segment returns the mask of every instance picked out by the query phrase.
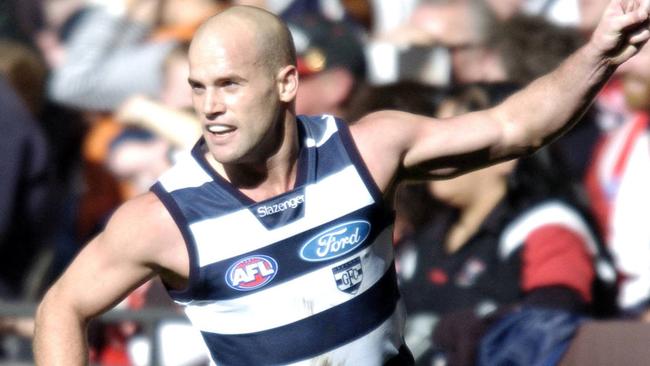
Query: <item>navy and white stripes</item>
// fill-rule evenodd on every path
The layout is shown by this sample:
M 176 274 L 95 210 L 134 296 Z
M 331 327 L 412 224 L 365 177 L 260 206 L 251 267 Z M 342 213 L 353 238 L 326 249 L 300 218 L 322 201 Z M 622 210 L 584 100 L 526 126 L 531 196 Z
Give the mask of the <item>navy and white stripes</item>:
M 203 335 L 215 361 L 220 365 L 251 365 L 308 364 L 313 361 L 347 365 L 381 365 L 403 352 L 402 327 L 403 320 L 394 268 L 390 226 L 392 218 L 381 199 L 381 194 L 370 177 L 344 124 L 330 116 L 317 117 L 300 117 L 301 147 L 296 188 L 282 195 L 257 203 L 242 195 L 209 168 L 203 156 L 201 143 L 197 144 L 191 157 L 183 160 L 162 177 L 152 189 L 162 200 L 183 232 L 191 258 L 190 285 L 183 291 L 169 291 L 173 298 L 185 307 L 186 314 Z

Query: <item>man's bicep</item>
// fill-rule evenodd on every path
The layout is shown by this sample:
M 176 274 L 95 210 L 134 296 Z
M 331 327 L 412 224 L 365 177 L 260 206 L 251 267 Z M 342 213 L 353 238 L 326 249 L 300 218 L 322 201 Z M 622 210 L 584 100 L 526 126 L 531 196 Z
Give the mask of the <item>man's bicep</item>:
M 70 306 L 83 318 L 90 318 L 108 310 L 126 296 L 130 292 L 155 274 L 153 268 L 142 254 L 142 240 L 146 240 L 146 235 L 139 235 L 135 231 L 140 230 L 136 221 L 128 226 L 128 217 L 118 211 L 104 231 L 85 246 L 53 287 L 52 291 L 60 300 Z
M 136 288 L 154 275 L 153 270 L 127 256 L 122 256 L 105 246 L 100 242 L 92 242 L 81 252 L 61 278 L 57 285 L 60 286 L 61 294 L 65 295 L 78 312 L 85 317 L 92 317 L 100 314 L 110 309 L 127 295 L 131 291 Z
M 387 189 L 394 180 L 411 179 L 443 178 L 453 176 L 508 159 L 516 153 L 511 142 L 514 131 L 508 131 L 508 124 L 503 122 L 492 110 L 478 111 L 450 118 L 440 119 L 398 111 L 382 111 L 371 114 L 363 118 L 351 127 L 353 135 L 363 158 L 379 186 L 383 189 Z
M 456 175 L 507 159 L 507 154 L 504 148 L 507 134 L 502 123 L 496 120 L 489 111 L 480 111 L 444 119 L 436 119 L 420 117 L 413 123 L 415 132 L 410 132 L 413 136 L 411 145 L 407 147 L 404 154 L 403 163 L 405 173 L 414 178 L 422 178 L 447 177 Z

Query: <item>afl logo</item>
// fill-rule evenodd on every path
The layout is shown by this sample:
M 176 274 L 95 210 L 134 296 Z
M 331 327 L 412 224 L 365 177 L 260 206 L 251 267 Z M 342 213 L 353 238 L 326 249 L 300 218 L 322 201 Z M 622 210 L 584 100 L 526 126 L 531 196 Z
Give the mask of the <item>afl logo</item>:
M 243 291 L 248 291 L 262 287 L 271 281 L 276 275 L 278 266 L 276 261 L 271 257 L 263 255 L 254 255 L 240 260 L 231 265 L 226 272 L 225 279 L 228 286 L 236 290 Z
M 362 244 L 368 237 L 370 230 L 370 224 L 366 221 L 358 220 L 356 221 L 350 221 L 339 225 L 320 233 L 305 243 L 301 249 L 300 254 L 301 258 L 308 261 L 322 261 L 338 257 L 350 252 Z

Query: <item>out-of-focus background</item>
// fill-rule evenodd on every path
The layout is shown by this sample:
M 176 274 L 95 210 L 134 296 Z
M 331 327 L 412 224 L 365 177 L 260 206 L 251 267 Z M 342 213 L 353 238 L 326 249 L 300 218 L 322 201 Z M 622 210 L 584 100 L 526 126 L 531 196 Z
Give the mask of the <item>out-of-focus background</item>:
M 192 110 L 186 54 L 193 32 L 202 21 L 234 4 L 264 7 L 287 21 L 297 47 L 300 78 L 297 113 L 336 115 L 351 123 L 366 113 L 381 109 L 398 109 L 443 118 L 493 106 L 560 63 L 587 41 L 608 0 L 19 0 L 5 0 L 0 3 L 0 364 L 32 364 L 31 343 L 34 310 L 40 298 L 85 243 L 100 231 L 113 210 L 124 201 L 143 192 L 202 134 Z M 532 156 L 480 170 L 452 180 L 404 185 L 398 189 L 394 235 L 403 301 L 409 313 L 406 339 L 420 365 L 521 364 L 647 365 L 650 315 L 650 222 L 645 212 L 650 208 L 650 46 L 619 69 L 577 127 L 551 145 Z M 209 365 L 199 334 L 192 330 L 157 280 L 140 287 L 113 310 L 89 326 L 91 362 L 98 365 Z

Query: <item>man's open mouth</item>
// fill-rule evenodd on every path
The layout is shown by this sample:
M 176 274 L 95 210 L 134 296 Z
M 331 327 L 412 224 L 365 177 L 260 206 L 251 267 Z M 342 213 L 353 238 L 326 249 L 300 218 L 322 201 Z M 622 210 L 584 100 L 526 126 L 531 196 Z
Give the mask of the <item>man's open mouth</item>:
M 212 124 L 207 126 L 207 130 L 213 134 L 222 135 L 232 132 L 237 128 L 233 126 L 216 124 Z

